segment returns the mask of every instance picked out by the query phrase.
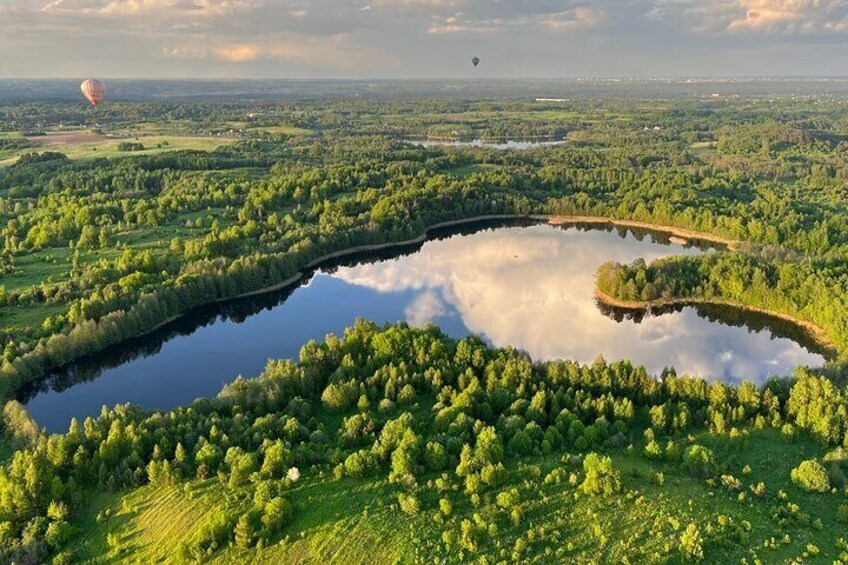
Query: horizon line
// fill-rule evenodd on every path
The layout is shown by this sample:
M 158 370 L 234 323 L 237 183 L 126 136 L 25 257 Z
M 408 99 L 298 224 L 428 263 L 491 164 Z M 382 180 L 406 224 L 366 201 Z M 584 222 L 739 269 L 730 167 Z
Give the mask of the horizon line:
M 558 76 L 501 77 L 495 76 L 437 77 L 348 77 L 344 78 L 332 77 L 239 77 L 235 76 L 201 77 L 185 76 L 181 77 L 141 76 L 134 77 L 101 75 L 12 77 L 0 76 L 1 81 L 63 81 L 78 80 L 86 76 L 93 76 L 105 80 L 128 81 L 142 81 L 146 80 L 159 81 L 248 81 L 252 82 L 271 81 L 308 82 L 312 81 L 331 82 L 352 82 L 357 81 L 382 82 L 463 81 L 470 80 L 491 82 L 492 81 L 567 81 L 571 82 L 592 81 L 661 81 L 674 82 L 697 81 L 746 81 L 750 82 L 785 81 L 837 82 L 848 81 L 848 74 L 843 75 L 611 75 L 562 77 Z

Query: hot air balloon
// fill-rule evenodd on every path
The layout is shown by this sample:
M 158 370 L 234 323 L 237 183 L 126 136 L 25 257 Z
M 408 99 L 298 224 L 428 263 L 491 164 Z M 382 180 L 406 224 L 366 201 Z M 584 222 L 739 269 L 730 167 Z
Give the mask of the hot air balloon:
M 475 55 L 472 59 L 472 62 L 475 67 L 477 67 L 480 61 L 480 58 L 476 56 Z
M 83 81 L 80 87 L 82 93 L 91 104 L 96 107 L 104 98 L 106 90 L 105 84 L 101 81 L 96 79 L 88 79 Z

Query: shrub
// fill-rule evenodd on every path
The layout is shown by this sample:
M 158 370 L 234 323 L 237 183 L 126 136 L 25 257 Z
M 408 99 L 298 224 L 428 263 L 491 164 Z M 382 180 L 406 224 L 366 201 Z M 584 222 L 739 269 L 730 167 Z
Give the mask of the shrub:
M 263 525 L 271 532 L 279 531 L 289 523 L 292 515 L 292 508 L 288 500 L 282 497 L 275 497 L 268 502 L 264 507 L 261 520 Z
M 848 523 L 848 503 L 844 503 L 839 506 L 837 515 L 840 522 Z
M 520 496 L 518 491 L 515 487 L 511 489 L 500 493 L 496 496 L 496 502 L 499 507 L 506 509 L 518 505 L 520 501 Z
M 446 516 L 450 516 L 453 510 L 453 506 L 451 502 L 448 498 L 440 498 L 439 505 L 441 513 Z
M 399 504 L 401 511 L 410 516 L 418 514 L 420 510 L 420 504 L 417 497 L 413 494 L 407 494 L 399 493 L 398 498 Z
M 722 485 L 729 490 L 734 491 L 740 491 L 743 485 L 740 480 L 736 478 L 731 475 L 722 475 L 721 477 Z
M 117 150 L 122 152 L 141 151 L 145 149 L 145 147 L 142 143 L 138 142 L 122 142 L 117 145 Z
M 589 453 L 583 461 L 583 466 L 585 474 L 585 479 L 579 488 L 585 493 L 591 495 L 610 495 L 620 491 L 621 487 L 620 473 L 613 466 L 612 461 L 609 457 L 599 455 L 595 453 Z
M 355 478 L 362 478 L 373 474 L 378 468 L 378 463 L 374 454 L 367 450 L 360 450 L 349 455 L 344 462 L 344 471 L 347 476 Z
M 242 549 L 247 549 L 252 546 L 255 534 L 249 516 L 245 514 L 239 518 L 234 530 L 234 542 L 237 548 Z
M 696 561 L 700 561 L 704 558 L 703 547 L 703 540 L 698 527 L 694 524 L 689 524 L 689 525 L 680 538 L 680 548 L 685 556 Z
M 826 492 L 830 490 L 830 484 L 827 472 L 821 464 L 814 460 L 805 460 L 797 467 L 791 471 L 791 478 L 794 484 L 803 490 L 809 492 Z
M 660 460 L 663 456 L 663 451 L 661 447 L 658 442 L 653 438 L 646 446 L 644 449 L 644 454 L 648 459 L 655 460 Z
M 684 465 L 690 475 L 695 477 L 706 478 L 713 476 L 717 470 L 717 465 L 714 453 L 709 449 L 701 445 L 696 444 L 691 446 L 686 452 L 684 456 Z
M 60 521 L 51 522 L 47 528 L 45 535 L 45 540 L 52 548 L 57 549 L 63 546 L 66 542 L 70 540 L 73 535 L 74 528 L 64 520 L 58 520 Z

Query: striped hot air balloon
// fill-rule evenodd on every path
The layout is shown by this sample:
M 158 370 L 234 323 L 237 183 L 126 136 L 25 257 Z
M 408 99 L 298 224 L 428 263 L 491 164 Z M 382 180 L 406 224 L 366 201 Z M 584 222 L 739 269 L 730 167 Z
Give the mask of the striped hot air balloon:
M 101 81 L 97 79 L 88 79 L 83 81 L 80 87 L 82 93 L 93 106 L 97 106 L 104 98 L 106 90 L 105 84 Z

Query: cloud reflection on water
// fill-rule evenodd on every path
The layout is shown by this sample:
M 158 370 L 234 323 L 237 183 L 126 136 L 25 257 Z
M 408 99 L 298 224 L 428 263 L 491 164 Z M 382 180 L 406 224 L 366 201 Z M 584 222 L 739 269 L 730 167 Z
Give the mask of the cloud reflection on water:
M 646 261 L 673 254 L 692 254 L 698 251 L 654 242 L 649 236 L 640 241 L 629 232 L 623 239 L 617 232 L 555 228 L 544 224 L 525 228 L 490 230 L 471 235 L 428 242 L 415 254 L 379 263 L 340 268 L 333 276 L 344 281 L 384 293 L 417 292 L 405 312 L 408 323 L 419 326 L 445 315 L 458 315 L 470 331 L 483 335 L 497 346 L 511 345 L 527 351 L 536 359 L 568 358 L 588 363 L 600 353 L 608 360 L 627 358 L 655 373 L 670 365 L 680 372 L 727 380 L 763 380 L 767 375 L 786 374 L 800 364 L 818 365 L 824 360 L 788 339 L 773 337 L 770 332 L 725 325 L 701 318 L 692 307 L 659 316 L 647 316 L 639 323 L 632 320 L 616 321 L 600 312 L 592 297 L 596 270 L 605 261 L 630 262 L 642 256 Z

